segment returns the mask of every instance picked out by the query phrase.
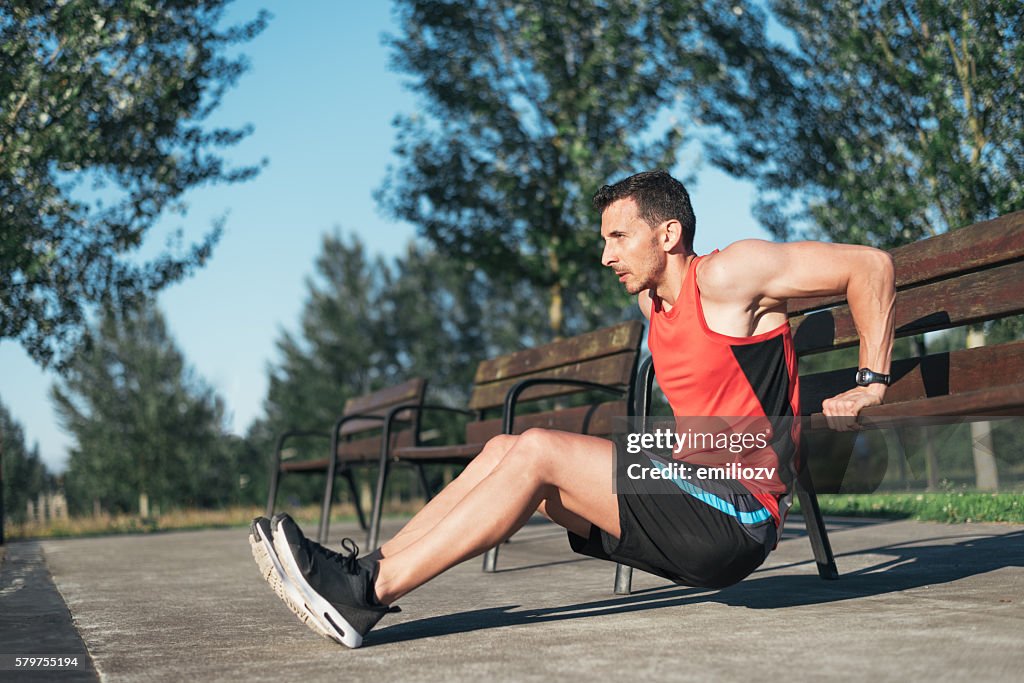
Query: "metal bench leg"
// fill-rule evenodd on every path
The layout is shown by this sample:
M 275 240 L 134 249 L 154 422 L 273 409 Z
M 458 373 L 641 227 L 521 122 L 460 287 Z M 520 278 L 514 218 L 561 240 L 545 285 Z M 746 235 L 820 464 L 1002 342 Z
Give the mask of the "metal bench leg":
M 484 572 L 492 573 L 496 571 L 496 565 L 500 545 L 493 547 L 484 554 L 483 564 L 482 568 Z
M 817 500 L 808 466 L 805 464 L 796 483 L 796 490 L 800 503 L 820 578 L 827 580 L 836 580 L 839 576 L 825 526 Z
M 329 528 L 330 519 L 334 493 L 334 485 L 336 470 L 336 458 L 331 458 L 328 468 L 319 526 L 317 539 L 320 544 L 326 544 Z
M 380 530 L 386 480 L 389 472 L 389 463 L 386 458 L 382 458 L 380 464 L 371 514 L 370 526 L 367 541 L 367 546 L 368 552 L 375 550 L 378 546 L 380 538 Z
M 627 595 L 631 594 L 631 585 L 633 568 L 629 566 L 621 564 L 617 564 L 614 585 L 614 593 L 617 595 Z
M 415 463 L 420 483 L 424 491 L 427 502 L 431 501 L 433 497 L 432 491 L 428 481 L 423 463 Z
M 344 469 L 343 475 L 347 480 L 360 527 L 364 531 L 368 531 L 368 525 L 363 512 L 360 501 L 351 466 Z
M 280 477 L 281 452 L 285 435 L 283 434 L 278 438 L 271 464 L 270 481 L 267 506 L 265 516 L 269 518 L 273 516 L 277 496 L 279 487 Z

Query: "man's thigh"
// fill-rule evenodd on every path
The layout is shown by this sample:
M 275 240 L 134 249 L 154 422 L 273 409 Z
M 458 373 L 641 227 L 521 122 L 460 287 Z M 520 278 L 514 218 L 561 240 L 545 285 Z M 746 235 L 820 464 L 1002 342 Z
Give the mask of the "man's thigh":
M 617 538 L 620 534 L 618 501 L 613 489 L 614 444 L 610 441 L 596 437 L 551 430 L 528 430 L 516 445 L 538 470 L 549 490 L 541 504 L 540 511 L 557 523 L 579 535 L 588 536 L 591 523 Z

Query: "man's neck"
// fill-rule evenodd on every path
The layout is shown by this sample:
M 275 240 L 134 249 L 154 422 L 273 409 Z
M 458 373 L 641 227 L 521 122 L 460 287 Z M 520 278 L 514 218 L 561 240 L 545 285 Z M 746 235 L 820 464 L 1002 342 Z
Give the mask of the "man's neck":
M 690 254 L 670 255 L 665 270 L 659 283 L 655 286 L 653 294 L 670 308 L 674 306 L 681 292 L 682 286 L 691 265 L 697 254 L 689 253 Z

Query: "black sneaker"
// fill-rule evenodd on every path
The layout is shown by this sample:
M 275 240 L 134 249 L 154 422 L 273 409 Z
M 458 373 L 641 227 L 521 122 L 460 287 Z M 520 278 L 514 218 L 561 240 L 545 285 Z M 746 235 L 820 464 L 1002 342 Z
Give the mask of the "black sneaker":
M 264 517 L 256 517 L 251 524 L 249 540 L 253 556 L 259 568 L 260 573 L 277 595 L 299 619 L 315 632 L 324 637 L 334 640 L 334 630 L 315 613 L 305 606 L 302 594 L 286 574 L 275 552 L 272 539 L 271 521 Z
M 360 647 L 366 633 L 389 611 L 399 611 L 378 603 L 373 591 L 376 562 L 358 559 L 358 546 L 349 538 L 341 542 L 346 555 L 339 554 L 305 538 L 298 526 L 290 516 L 282 513 L 275 516 L 272 523 L 274 548 L 286 574 L 302 594 L 304 606 L 316 614 L 318 620 L 329 625 L 333 632 L 332 638 L 351 648 Z

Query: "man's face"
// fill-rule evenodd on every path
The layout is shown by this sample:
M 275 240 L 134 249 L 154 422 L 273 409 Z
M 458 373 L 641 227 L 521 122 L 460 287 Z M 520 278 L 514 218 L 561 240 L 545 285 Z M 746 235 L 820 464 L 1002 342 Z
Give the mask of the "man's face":
M 628 293 L 634 295 L 646 289 L 655 289 L 665 268 L 666 254 L 660 246 L 661 228 L 652 229 L 639 215 L 636 203 L 631 197 L 611 203 L 602 213 L 601 234 L 605 242 L 602 258 L 602 264 L 613 269 Z

